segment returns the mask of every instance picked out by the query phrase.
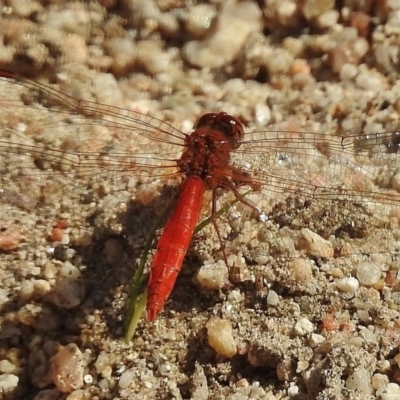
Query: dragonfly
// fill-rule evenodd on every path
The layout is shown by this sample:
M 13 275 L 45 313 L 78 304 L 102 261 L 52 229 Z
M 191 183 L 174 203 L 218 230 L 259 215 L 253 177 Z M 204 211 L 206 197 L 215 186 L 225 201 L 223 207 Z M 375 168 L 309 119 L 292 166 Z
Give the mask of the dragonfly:
M 329 201 L 344 200 L 356 203 L 376 203 L 399 206 L 400 195 L 395 189 L 379 187 L 379 177 L 383 174 L 395 174 L 400 165 L 399 149 L 400 132 L 386 132 L 371 134 L 351 134 L 338 136 L 302 131 L 265 130 L 246 132 L 239 118 L 220 111 L 206 113 L 199 118 L 191 132 L 185 133 L 165 121 L 130 109 L 74 98 L 51 86 L 34 81 L 9 71 L 0 71 L 0 107 L 6 108 L 8 112 L 0 138 L 0 156 L 3 173 L 7 170 L 13 180 L 24 180 L 49 174 L 45 168 L 50 168 L 51 174 L 95 178 L 99 183 L 111 179 L 134 179 L 149 185 L 153 182 L 179 179 L 180 193 L 175 208 L 160 237 L 150 269 L 146 317 L 148 321 L 154 321 L 162 310 L 171 293 L 182 266 L 198 220 L 204 205 L 203 199 L 206 192 L 211 192 L 211 216 L 219 241 L 224 243 L 216 222 L 217 198 L 221 192 L 230 191 L 239 200 L 262 213 L 262 208 L 257 204 L 275 204 L 292 195 L 300 195 L 311 201 Z M 258 194 L 259 201 L 255 202 L 241 198 L 242 190 L 250 190 Z M 226 255 L 222 244 L 222 251 L 226 262 Z

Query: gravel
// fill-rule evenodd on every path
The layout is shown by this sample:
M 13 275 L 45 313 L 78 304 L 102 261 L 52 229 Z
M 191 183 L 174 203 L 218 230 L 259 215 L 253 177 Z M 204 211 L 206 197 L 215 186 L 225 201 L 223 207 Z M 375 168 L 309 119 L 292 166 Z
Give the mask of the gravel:
M 133 273 L 154 223 L 176 192 L 163 184 L 177 184 L 177 180 L 140 180 L 133 176 L 122 180 L 119 171 L 93 175 L 84 170 L 74 175 L 49 155 L 41 166 L 25 155 L 7 154 L 0 142 L 0 342 L 0 392 L 4 399 L 153 399 L 157 398 L 194 399 L 393 399 L 400 398 L 399 347 L 400 343 L 399 238 L 399 205 L 376 202 L 347 205 L 343 201 L 309 202 L 300 196 L 281 196 L 271 190 L 268 200 L 251 193 L 247 198 L 265 212 L 262 222 L 251 208 L 238 203 L 218 219 L 218 227 L 224 240 L 228 271 L 212 224 L 196 235 L 170 300 L 154 324 L 141 322 L 132 342 L 123 341 L 124 319 Z M 399 65 L 400 3 L 394 0 L 377 2 L 321 0 L 215 1 L 201 2 L 113 0 L 79 2 L 9 0 L 0 13 L 0 67 L 52 84 L 72 96 L 146 113 L 188 132 L 202 112 L 223 110 L 239 117 L 249 131 L 319 132 L 336 137 L 398 130 L 400 102 Z M 87 126 L 78 128 L 69 120 L 68 130 L 42 129 L 55 118 L 48 114 L 40 124 L 30 124 L 38 116 L 29 109 L 18 115 L 3 102 L 8 90 L 0 81 L 0 141 L 12 130 L 22 142 L 70 151 L 84 151 L 102 140 L 125 140 L 125 135 Z M 315 181 L 339 178 L 364 190 L 379 190 L 399 196 L 399 174 L 385 174 L 384 160 L 376 158 L 361 168 L 376 179 L 363 183 L 338 163 L 330 170 L 321 165 L 309 165 Z M 24 169 L 17 175 L 12 163 L 24 163 Z M 132 152 L 146 152 L 131 141 Z M 107 163 L 106 148 L 97 161 Z M 222 195 L 217 198 L 218 206 L 229 198 Z M 291 161 L 282 157 L 277 168 Z

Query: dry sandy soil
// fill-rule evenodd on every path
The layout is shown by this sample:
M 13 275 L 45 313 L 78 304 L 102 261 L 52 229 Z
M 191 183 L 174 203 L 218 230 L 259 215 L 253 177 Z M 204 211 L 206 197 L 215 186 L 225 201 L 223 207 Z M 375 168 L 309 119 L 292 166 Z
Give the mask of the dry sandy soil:
M 398 130 L 400 107 L 400 2 L 395 0 L 253 1 L 108 0 L 80 2 L 0 0 L 0 68 L 20 74 L 79 99 L 115 106 L 119 109 L 74 102 L 69 103 L 15 80 L 0 77 L 0 397 L 6 399 L 244 399 L 400 399 L 400 287 L 398 278 L 400 241 L 400 163 Z M 263 211 L 263 218 L 246 204 L 236 204 L 217 220 L 230 267 L 226 267 L 213 224 L 195 235 L 172 294 L 159 317 L 152 324 L 142 320 L 131 342 L 124 342 L 124 324 L 133 274 L 157 219 L 161 226 L 179 190 L 180 176 L 166 176 L 165 159 L 178 157 L 182 134 L 168 125 L 189 133 L 199 115 L 212 111 L 225 111 L 239 118 L 248 133 L 232 159 L 264 185 L 246 197 Z M 174 146 L 156 139 L 148 121 L 175 134 Z M 211 194 L 206 194 L 203 217 L 210 216 Z M 218 206 L 233 200 L 230 193 L 219 193 Z M 138 112 L 148 115 L 137 122 Z

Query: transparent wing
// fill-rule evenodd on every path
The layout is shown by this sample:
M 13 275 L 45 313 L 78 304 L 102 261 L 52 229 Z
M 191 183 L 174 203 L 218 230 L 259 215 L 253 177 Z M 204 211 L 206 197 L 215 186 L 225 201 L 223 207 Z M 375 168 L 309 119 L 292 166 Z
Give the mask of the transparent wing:
M 313 199 L 332 200 L 349 199 L 353 201 L 373 201 L 396 205 L 400 204 L 400 195 L 394 188 L 394 180 L 400 165 L 400 156 L 397 152 L 398 148 L 398 133 L 378 133 L 374 135 L 353 135 L 345 137 L 336 137 L 319 133 L 270 131 L 268 132 L 256 132 L 247 134 L 240 148 L 232 155 L 233 165 L 249 174 L 251 178 L 266 196 L 279 200 L 291 194 L 298 193 Z
M 176 161 L 180 156 L 185 135 L 167 123 L 146 115 L 125 109 L 82 100 L 78 100 L 48 86 L 28 80 L 17 75 L 2 71 L 0 75 L 0 106 L 7 111 L 0 138 L 0 152 L 2 156 L 3 168 L 13 171 L 14 175 L 26 175 L 28 168 L 33 167 L 25 157 L 30 157 L 37 167 L 51 166 L 54 173 L 73 172 L 80 176 L 95 176 L 99 179 L 116 177 L 122 174 L 130 174 L 144 179 L 148 177 L 160 177 L 176 174 Z M 28 174 L 42 173 L 31 169 Z

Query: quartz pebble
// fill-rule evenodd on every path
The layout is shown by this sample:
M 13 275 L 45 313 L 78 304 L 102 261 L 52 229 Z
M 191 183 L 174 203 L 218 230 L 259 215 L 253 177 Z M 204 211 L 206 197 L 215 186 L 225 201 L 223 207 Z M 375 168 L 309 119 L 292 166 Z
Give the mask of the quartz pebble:
M 271 290 L 268 292 L 267 299 L 267 304 L 271 306 L 275 306 L 278 305 L 279 301 L 279 297 L 277 293 L 273 290 Z
M 125 389 L 129 387 L 134 379 L 135 377 L 135 371 L 134 367 L 123 372 L 120 377 L 119 380 L 118 384 L 121 389 Z
M 372 394 L 371 376 L 368 370 L 364 368 L 356 368 L 351 375 L 347 378 L 346 383 L 346 387 L 351 390 L 358 393 L 366 396 Z
M 215 317 L 211 317 L 206 325 L 207 331 L 207 336 L 209 345 L 221 356 L 229 358 L 234 356 L 237 352 L 237 347 L 234 339 L 232 333 L 232 328 L 230 323 L 228 320 Z
M 335 282 L 338 288 L 342 291 L 348 293 L 355 293 L 359 287 L 359 282 L 356 278 L 352 277 L 344 277 L 346 278 L 337 279 Z
M 294 333 L 298 336 L 305 336 L 308 334 L 312 333 L 314 329 L 314 327 L 311 321 L 306 318 L 301 318 L 301 319 L 297 321 L 294 327 Z
M 249 1 L 238 2 L 233 8 L 228 1 L 218 14 L 218 20 L 212 35 L 203 40 L 197 41 L 191 41 L 186 44 L 184 51 L 187 60 L 191 65 L 202 68 L 218 68 L 231 62 L 238 54 L 241 50 L 249 34 L 253 31 L 257 30 L 261 22 L 259 9 L 255 4 Z
M 16 388 L 18 384 L 19 380 L 18 376 L 17 376 L 13 374 L 1 374 L 0 377 L 0 392 L 5 393 L 10 392 Z
M 396 400 L 400 399 L 400 387 L 398 384 L 394 383 L 388 383 L 386 386 L 381 388 L 376 391 L 376 395 L 382 400 Z
M 223 287 L 227 284 L 228 280 L 228 269 L 223 261 L 219 261 L 213 264 L 208 264 L 201 267 L 198 272 L 196 278 L 197 282 L 202 286 L 209 289 L 218 289 Z
M 306 253 L 315 257 L 320 257 L 329 258 L 333 256 L 333 249 L 331 243 L 309 229 L 307 228 L 302 228 L 300 236 L 298 240 L 298 245 L 299 249 L 307 251 Z
M 371 286 L 375 284 L 379 281 L 382 272 L 380 267 L 374 263 L 367 261 L 362 261 L 357 267 L 356 274 L 359 281 L 361 285 L 366 286 Z

